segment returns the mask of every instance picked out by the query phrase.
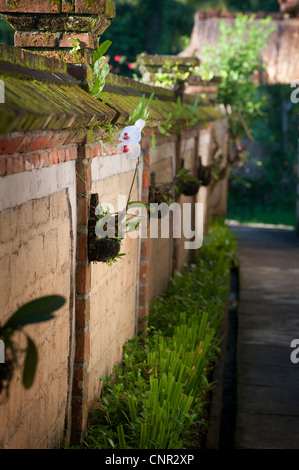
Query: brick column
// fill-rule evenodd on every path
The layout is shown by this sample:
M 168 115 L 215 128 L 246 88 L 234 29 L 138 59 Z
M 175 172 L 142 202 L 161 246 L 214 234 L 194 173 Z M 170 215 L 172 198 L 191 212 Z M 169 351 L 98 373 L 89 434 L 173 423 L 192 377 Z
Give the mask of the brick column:
M 15 30 L 15 45 L 43 55 L 59 58 L 68 63 L 81 64 L 91 64 L 92 51 L 98 47 L 98 38 L 107 28 L 115 15 L 114 4 L 109 0 L 92 1 L 88 0 L 22 0 L 14 1 L 8 0 L 0 0 L 0 12 Z M 75 51 L 72 38 L 78 39 L 80 43 L 80 50 Z
M 139 281 L 139 295 L 138 318 L 138 331 L 141 332 L 147 325 L 147 320 L 145 320 L 149 313 L 150 289 L 150 267 L 149 263 L 150 253 L 150 237 L 146 238 L 142 238 L 141 241 L 140 264 Z M 150 155 L 149 149 L 144 149 L 144 162 L 142 180 L 142 202 L 148 203 L 149 189 Z
M 88 370 L 90 351 L 90 333 L 89 329 L 90 313 L 91 269 L 91 266 L 88 260 L 88 246 L 87 242 L 88 232 L 88 223 L 89 207 L 91 188 L 91 158 L 87 158 L 85 145 L 81 144 L 78 149 L 78 157 L 76 163 L 77 183 L 77 239 L 76 262 L 76 306 L 75 329 L 75 344 L 76 342 L 74 365 L 73 387 L 72 400 L 72 432 L 71 439 L 72 443 L 81 443 L 83 438 L 88 416 Z
M 182 160 L 181 161 L 182 150 L 181 152 L 182 144 L 182 136 L 183 135 L 179 134 L 175 145 L 175 169 L 174 173 L 177 174 L 181 168 Z M 178 238 L 173 238 L 173 243 L 172 264 L 172 277 L 177 269 L 178 265 L 178 255 L 180 242 Z M 176 195 L 175 202 L 179 203 L 180 199 L 180 195 L 178 198 Z

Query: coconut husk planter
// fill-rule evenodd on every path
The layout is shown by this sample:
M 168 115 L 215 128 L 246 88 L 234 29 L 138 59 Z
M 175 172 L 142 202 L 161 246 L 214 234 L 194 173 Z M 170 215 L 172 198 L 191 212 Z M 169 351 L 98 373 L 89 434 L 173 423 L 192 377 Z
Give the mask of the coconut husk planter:
M 177 177 L 175 183 L 176 181 L 176 188 L 177 194 L 179 197 L 182 193 L 186 196 L 192 196 L 196 195 L 200 187 L 200 182 L 196 177 L 184 174 L 185 175 L 179 176 Z
M 168 206 L 173 203 L 174 199 L 174 182 L 166 183 L 156 183 L 156 176 L 153 171 L 150 176 L 151 176 L 149 191 L 149 204 L 159 204 L 166 203 L 168 207 L 164 206 L 161 210 L 157 210 L 154 212 L 150 212 L 150 217 L 154 217 L 160 219 L 166 216 L 169 212 Z
M 175 184 L 177 196 L 179 196 L 182 194 L 186 196 L 195 196 L 200 188 L 200 182 L 195 174 L 194 170 L 185 169 L 184 164 L 184 160 L 182 157 L 181 162 L 181 168 L 175 177 Z
M 182 187 L 181 192 L 186 196 L 195 196 L 199 190 L 200 186 L 200 182 L 195 179 L 191 177 L 185 177 L 181 184 L 182 184 Z
M 197 173 L 198 178 L 203 186 L 209 186 L 211 182 L 212 172 L 211 167 L 209 166 L 204 166 L 201 161 L 201 159 L 199 160 L 198 175 Z
M 121 246 L 121 242 L 120 238 L 123 238 L 123 234 L 118 234 L 118 223 L 119 217 L 124 217 L 124 214 L 111 214 L 111 228 L 115 228 L 115 235 L 117 238 L 107 237 L 99 239 L 96 235 L 95 229 L 98 218 L 95 212 L 96 207 L 98 206 L 99 202 L 98 194 L 92 194 L 90 204 L 90 213 L 88 223 L 88 257 L 90 262 L 106 262 L 110 259 L 114 259 L 119 253 Z M 106 227 L 104 226 L 105 231 L 109 226 L 109 219 L 106 223 Z

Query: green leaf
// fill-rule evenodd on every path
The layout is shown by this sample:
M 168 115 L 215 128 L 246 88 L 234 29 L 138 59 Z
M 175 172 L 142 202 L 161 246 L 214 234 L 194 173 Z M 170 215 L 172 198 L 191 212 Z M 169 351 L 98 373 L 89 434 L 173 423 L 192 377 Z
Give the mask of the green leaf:
M 141 101 L 137 107 L 129 117 L 128 124 L 132 124 L 136 122 L 137 120 L 142 119 L 146 121 L 148 117 L 148 109 L 154 96 L 153 92 L 148 99 L 147 104 L 145 104 L 145 96 L 143 93 Z
M 161 127 L 158 127 L 158 129 L 161 134 L 166 136 L 170 136 L 171 135 L 163 126 L 159 126 Z
M 80 41 L 76 38 L 71 38 L 71 41 L 75 43 L 76 45 L 80 45 Z
M 154 131 L 152 129 L 151 136 L 151 142 L 152 150 L 155 151 L 156 143 L 156 139 Z
M 23 384 L 26 389 L 30 388 L 32 386 L 34 379 L 37 366 L 38 358 L 38 354 L 37 349 L 34 343 L 31 338 L 27 335 L 27 347 L 25 360 L 23 372 Z
M 94 83 L 93 87 L 91 91 L 91 95 L 96 98 L 102 98 L 103 96 L 102 91 L 105 85 L 105 82 L 106 78 L 110 71 L 109 65 L 106 63 L 102 63 L 105 61 L 103 60 L 99 60 L 97 64 L 94 68 L 93 73 L 94 79 Z
M 138 227 L 142 221 L 142 219 L 138 219 L 140 220 L 134 222 L 130 222 L 126 224 L 127 228 L 127 232 L 129 233 L 134 231 L 137 230 Z
M 74 45 L 73 50 L 76 51 L 80 50 L 81 49 L 80 45 L 80 41 L 76 38 L 71 38 L 71 42 L 72 41 Z
M 151 210 L 151 208 L 149 203 L 147 203 L 140 201 L 133 201 L 129 202 L 128 206 L 139 207 L 143 206 L 146 207 L 147 210 Z
M 119 441 L 120 449 L 127 449 L 127 446 L 125 438 L 124 430 L 123 429 L 123 425 L 119 425 L 118 427 L 117 425 L 117 430 Z
M 21 307 L 18 311 L 13 314 L 4 326 L 3 328 L 11 328 L 15 329 L 23 326 L 28 324 L 37 323 L 48 321 L 54 318 L 52 312 L 58 309 L 63 306 L 66 300 L 64 297 L 57 295 L 53 295 L 51 296 L 45 296 L 30 302 Z
M 176 179 L 178 179 L 182 177 L 188 173 L 189 173 L 189 170 L 184 168 L 180 169 L 175 178 Z
M 109 40 L 106 40 L 101 44 L 93 54 L 93 61 L 94 63 L 98 61 L 107 51 L 111 45 L 113 43 Z

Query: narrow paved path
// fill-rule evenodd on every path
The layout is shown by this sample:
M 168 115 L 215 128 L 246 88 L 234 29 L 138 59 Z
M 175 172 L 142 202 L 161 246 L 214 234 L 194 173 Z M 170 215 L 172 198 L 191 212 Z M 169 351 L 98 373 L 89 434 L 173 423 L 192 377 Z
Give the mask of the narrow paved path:
M 234 449 L 299 449 L 299 364 L 293 364 L 290 357 L 293 350 L 290 346 L 293 339 L 299 339 L 299 239 L 294 231 L 284 229 L 260 228 L 239 226 L 231 228 L 234 234 L 238 234 L 238 255 L 240 267 L 240 300 L 238 312 L 237 373 L 237 407 Z

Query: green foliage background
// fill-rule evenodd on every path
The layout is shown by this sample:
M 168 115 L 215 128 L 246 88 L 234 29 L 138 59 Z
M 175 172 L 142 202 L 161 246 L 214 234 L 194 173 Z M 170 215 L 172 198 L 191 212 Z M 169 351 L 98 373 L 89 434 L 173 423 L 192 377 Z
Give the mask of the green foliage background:
M 287 136 L 282 133 L 282 103 L 290 100 L 290 86 L 260 88 L 260 92 L 268 99 L 266 107 L 267 116 L 256 120 L 253 133 L 265 156 L 262 177 L 252 181 L 246 165 L 233 173 L 230 183 L 230 190 L 228 216 L 244 221 L 250 220 L 291 224 L 295 221 L 296 179 L 295 172 L 296 158 L 298 105 L 294 105 L 287 113 L 288 127 Z M 267 11 L 271 12 L 280 11 L 277 0 L 217 0 L 114 0 L 117 14 L 116 18 L 100 39 L 101 42 L 108 39 L 112 41 L 109 53 L 114 72 L 131 77 L 135 71 L 128 68 L 128 64 L 134 62 L 137 54 L 145 51 L 150 54 L 176 54 L 186 47 L 192 31 L 195 11 L 214 9 L 247 12 Z M 5 21 L 0 19 L 0 42 L 13 45 L 13 30 Z M 126 57 L 122 65 L 112 59 L 117 55 Z M 287 137 L 287 143 L 283 143 Z
M 213 9 L 247 11 L 255 12 L 260 10 L 267 11 L 279 11 L 279 6 L 277 0 L 269 0 L 265 3 L 261 0 L 212 0 L 208 1 L 202 0 L 114 0 L 116 7 L 117 16 L 102 37 L 113 41 L 110 51 L 111 55 L 125 55 L 129 62 L 134 62 L 136 54 L 145 51 L 149 54 L 178 54 L 185 46 L 186 36 L 190 37 L 194 21 L 195 11 Z
M 2 43 L 12 45 L 14 44 L 14 31 L 12 27 L 3 19 L 2 18 L 0 14 L 0 43 Z
M 233 169 L 229 183 L 228 217 L 239 220 L 244 223 L 255 222 L 261 222 L 274 224 L 295 225 L 296 221 L 296 186 L 298 179 L 296 175 L 297 169 L 297 158 L 298 118 L 299 104 L 290 104 L 290 87 L 286 85 L 277 85 L 273 86 L 260 86 L 257 93 L 264 97 L 266 103 L 264 107 L 265 117 L 258 118 L 253 125 L 252 132 L 258 147 L 254 146 L 249 159 L 243 163 L 242 167 Z M 255 165 L 259 163 L 259 157 L 262 157 L 262 164 L 257 175 L 255 175 Z M 283 130 L 282 119 L 283 112 L 287 122 L 287 128 Z M 282 111 L 285 105 L 289 106 L 288 111 Z M 257 149 L 259 155 L 254 155 Z
M 112 58 L 116 55 L 126 56 L 128 63 L 135 61 L 136 55 L 144 51 L 150 54 L 177 54 L 186 46 L 186 38 L 190 37 L 194 20 L 194 15 L 197 10 L 206 10 L 211 9 L 249 11 L 255 12 L 260 10 L 269 11 L 278 11 L 279 7 L 277 0 L 268 0 L 266 4 L 261 0 L 212 0 L 208 1 L 202 0 L 114 0 L 117 14 L 116 18 L 104 34 L 101 40 L 109 39 L 113 42 L 109 52 Z M 13 45 L 13 30 L 5 21 L 0 19 L 0 42 Z M 122 71 L 126 70 L 128 76 L 130 73 L 130 69 L 122 67 Z

